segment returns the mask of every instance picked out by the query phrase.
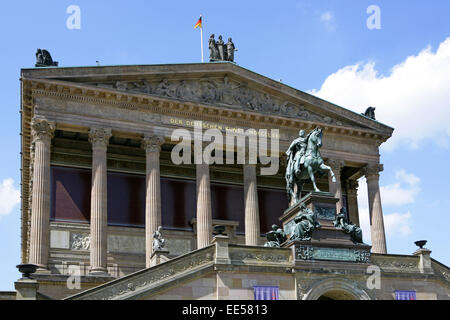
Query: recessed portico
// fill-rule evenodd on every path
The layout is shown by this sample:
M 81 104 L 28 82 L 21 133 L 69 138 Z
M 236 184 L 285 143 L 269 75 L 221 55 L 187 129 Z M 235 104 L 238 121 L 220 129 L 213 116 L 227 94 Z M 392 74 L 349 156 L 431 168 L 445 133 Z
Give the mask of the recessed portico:
M 163 225 L 163 232 L 171 239 L 173 256 L 211 245 L 214 220 L 228 221 L 230 237 L 234 243 L 256 246 L 264 244 L 263 235 L 287 207 L 284 177 L 285 163 L 284 152 L 300 128 L 308 131 L 317 126 L 323 127 L 324 139 L 321 154 L 336 174 L 337 184 L 330 184 L 326 176 L 318 179 L 319 188 L 329 191 L 339 199 L 337 208 L 346 207 L 353 223 L 359 223 L 355 181 L 364 174 L 368 175 L 370 200 L 375 204 L 371 210 L 375 234 L 382 244 L 384 234 L 381 208 L 377 195 L 378 181 L 365 169 L 379 164 L 378 146 L 391 135 L 393 129 L 373 121 L 229 63 L 207 65 L 145 66 L 138 70 L 132 66 L 78 69 L 71 75 L 60 69 L 23 70 L 23 132 L 30 130 L 32 121 L 39 121 L 53 128 L 54 137 L 46 140 L 45 151 L 52 156 L 40 157 L 32 153 L 41 149 L 38 140 L 34 143 L 27 135 L 23 135 L 23 183 L 30 187 L 24 189 L 23 216 L 24 229 L 23 261 L 37 262 L 52 272 L 64 269 L 61 254 L 69 254 L 82 268 L 83 275 L 91 271 L 117 277 L 150 266 L 152 234 L 158 225 Z M 206 164 L 173 165 L 169 156 L 176 142 L 171 139 L 172 131 L 181 128 L 193 133 L 195 121 L 202 121 L 205 129 L 216 129 L 223 133 L 279 129 L 279 147 L 278 151 L 279 169 L 276 175 L 261 175 L 262 163 Z M 42 178 L 43 184 L 35 184 L 41 177 L 36 175 L 43 166 L 52 172 L 51 178 Z M 32 235 L 43 233 L 53 236 L 52 244 Z M 196 218 L 195 233 L 189 231 L 191 218 Z M 186 218 L 174 215 L 182 206 Z M 40 201 L 52 203 L 47 207 L 34 205 Z M 238 199 L 236 207 L 231 206 L 229 199 Z M 71 212 L 77 216 L 75 220 L 62 212 Z M 71 185 L 81 190 L 71 194 Z M 386 252 L 381 244 L 376 252 Z M 178 198 L 170 197 L 176 190 Z M 305 191 L 311 190 L 311 186 L 305 185 Z M 141 218 L 136 212 L 145 212 Z M 43 186 L 48 192 L 39 191 Z M 268 137 L 268 149 L 272 137 Z M 279 202 L 286 206 L 278 208 Z M 128 217 L 120 216 L 125 211 Z M 248 161 L 248 147 L 245 154 Z

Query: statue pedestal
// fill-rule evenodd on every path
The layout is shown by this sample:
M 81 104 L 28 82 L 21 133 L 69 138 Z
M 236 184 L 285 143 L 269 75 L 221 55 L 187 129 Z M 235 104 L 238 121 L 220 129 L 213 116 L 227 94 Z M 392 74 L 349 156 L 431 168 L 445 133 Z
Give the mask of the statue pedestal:
M 169 253 L 169 251 L 167 250 L 159 250 L 154 252 L 153 253 L 151 257 L 151 261 L 150 263 L 151 267 L 155 266 L 161 263 L 163 263 L 171 259 L 168 257 Z
M 340 200 L 334 197 L 331 193 L 325 192 L 310 192 L 305 196 L 295 205 L 285 210 L 283 214 L 279 219 L 282 223 L 283 229 L 289 237 L 295 224 L 293 220 L 297 214 L 301 211 L 302 204 L 317 214 L 317 220 L 321 223 L 322 228 L 327 227 L 333 227 L 333 222 L 336 216 L 336 203 Z
M 352 247 L 355 245 L 351 239 L 351 235 L 346 233 L 341 229 L 336 228 L 333 223 L 337 214 L 336 211 L 336 203 L 340 200 L 327 192 L 310 192 L 300 200 L 300 202 L 284 211 L 283 215 L 279 219 L 282 223 L 282 225 L 288 239 L 284 246 L 285 246 L 290 242 L 289 239 L 295 226 L 294 219 L 301 210 L 301 205 L 303 204 L 317 215 L 317 219 L 321 225 L 321 227 L 313 231 L 311 238 L 310 243 L 317 245 Z
M 296 264 L 308 263 L 308 261 L 335 261 L 355 263 L 369 263 L 371 246 L 364 244 L 356 244 L 351 240 L 351 235 L 346 233 L 341 229 L 335 227 L 333 223 L 336 217 L 336 203 L 339 200 L 329 193 L 325 192 L 311 192 L 301 199 L 299 203 L 287 209 L 279 219 L 282 223 L 284 231 L 288 239 L 281 247 L 291 248 L 295 257 Z M 296 225 L 294 219 L 302 210 L 302 205 L 312 210 L 315 214 L 321 226 L 313 231 L 311 235 L 311 239 L 307 241 L 303 240 L 289 240 L 292 234 Z

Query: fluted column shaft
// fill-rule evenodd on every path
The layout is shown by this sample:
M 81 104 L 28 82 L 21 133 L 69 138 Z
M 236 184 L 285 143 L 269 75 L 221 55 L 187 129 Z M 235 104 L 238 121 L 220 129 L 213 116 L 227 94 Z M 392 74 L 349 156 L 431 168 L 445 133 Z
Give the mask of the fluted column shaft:
M 33 140 L 35 147 L 35 154 L 33 170 L 32 202 L 31 219 L 31 236 L 29 262 L 38 265 L 39 269 L 43 270 L 48 268 L 49 231 L 50 209 L 50 161 L 51 141 L 55 128 L 54 124 L 45 120 L 34 119 L 31 125 L 32 129 Z
M 142 142 L 142 147 L 146 153 L 146 196 L 145 219 L 146 256 L 146 266 L 147 268 L 151 267 L 151 258 L 153 246 L 153 234 L 161 224 L 161 193 L 160 189 L 161 184 L 160 179 L 160 156 L 161 146 L 164 141 L 163 137 L 155 136 L 145 136 Z
M 90 261 L 91 267 L 90 274 L 104 274 L 108 272 L 107 269 L 107 163 L 106 159 L 107 147 L 111 133 L 110 129 L 95 128 L 90 130 L 89 135 L 89 140 L 92 145 L 92 174 L 91 197 L 91 206 L 90 229 L 91 234 Z
M 376 253 L 387 254 L 385 233 L 381 200 L 380 194 L 379 181 L 379 172 L 383 170 L 383 165 L 375 165 L 373 166 L 369 166 L 365 168 L 364 173 L 366 177 L 368 190 L 369 209 L 371 230 L 372 252 Z
M 358 203 L 357 197 L 358 185 L 359 185 L 357 180 L 347 180 L 346 183 L 347 200 L 348 206 L 348 213 L 349 219 L 352 223 L 357 225 L 360 226 L 359 216 Z
M 212 236 L 212 217 L 211 200 L 210 185 L 209 164 L 204 163 L 196 165 L 197 198 L 197 249 L 205 247 L 211 244 Z
M 338 214 L 343 206 L 342 196 L 341 175 L 341 170 L 344 165 L 344 162 L 340 160 L 334 159 L 332 159 L 328 161 L 328 165 L 330 166 L 333 171 L 334 175 L 335 173 L 336 182 L 333 182 L 332 179 L 331 175 L 328 175 L 329 183 L 329 189 L 330 193 L 334 195 L 335 197 L 339 199 L 339 200 L 336 204 L 336 209 Z
M 258 195 L 257 191 L 256 170 L 256 164 L 243 164 L 244 182 L 244 190 L 245 212 L 245 241 L 246 245 L 250 245 L 255 246 L 259 245 L 260 235 L 260 223 L 259 216 Z

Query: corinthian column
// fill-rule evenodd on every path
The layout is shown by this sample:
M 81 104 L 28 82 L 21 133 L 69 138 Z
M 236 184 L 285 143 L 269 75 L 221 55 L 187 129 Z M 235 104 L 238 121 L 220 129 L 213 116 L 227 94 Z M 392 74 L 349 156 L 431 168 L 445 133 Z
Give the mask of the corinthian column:
M 332 176 L 328 174 L 329 184 L 329 189 L 330 193 L 334 195 L 335 197 L 339 199 L 339 200 L 336 204 L 336 209 L 338 214 L 343 206 L 342 196 L 341 177 L 341 170 L 344 165 L 344 161 L 336 159 L 331 159 L 327 162 L 335 174 L 336 182 L 332 182 Z
M 196 165 L 197 198 L 197 249 L 205 247 L 211 244 L 212 236 L 212 216 L 211 201 L 210 186 L 209 165 L 204 163 Z
M 91 128 L 89 132 L 89 140 L 92 145 L 92 175 L 91 198 L 91 206 L 90 229 L 91 236 L 90 259 L 91 268 L 89 274 L 96 275 L 108 274 L 107 267 L 107 164 L 106 157 L 107 147 L 111 134 L 111 129 L 95 128 Z
M 256 164 L 243 164 L 244 182 L 244 190 L 245 212 L 245 241 L 246 245 L 256 246 L 259 244 L 260 234 L 260 224 L 259 217 L 258 196 L 257 192 L 256 169 Z
M 53 136 L 55 128 L 54 123 L 45 120 L 33 119 L 31 124 L 33 141 L 35 148 L 35 154 L 33 170 L 32 191 L 31 228 L 30 251 L 29 262 L 38 265 L 40 271 L 46 271 L 48 260 L 49 238 L 50 202 L 50 154 L 51 140 Z
M 210 185 L 209 164 L 204 161 L 201 147 L 198 149 L 194 149 L 196 162 L 196 173 L 197 195 L 197 249 L 205 247 L 211 244 L 212 236 L 212 220 L 211 197 Z
M 146 266 L 147 268 L 151 267 L 151 261 L 153 238 L 153 234 L 161 224 L 161 210 L 160 187 L 160 156 L 161 146 L 165 140 L 159 136 L 145 136 L 141 145 L 146 153 L 146 197 L 145 220 L 146 253 Z
M 372 252 L 385 254 L 387 253 L 386 246 L 385 232 L 384 225 L 382 208 L 379 185 L 379 172 L 383 171 L 383 165 L 379 164 L 373 165 L 368 165 L 363 169 L 363 173 L 366 177 L 368 190 L 369 210 L 370 218 L 371 232 L 372 248 Z

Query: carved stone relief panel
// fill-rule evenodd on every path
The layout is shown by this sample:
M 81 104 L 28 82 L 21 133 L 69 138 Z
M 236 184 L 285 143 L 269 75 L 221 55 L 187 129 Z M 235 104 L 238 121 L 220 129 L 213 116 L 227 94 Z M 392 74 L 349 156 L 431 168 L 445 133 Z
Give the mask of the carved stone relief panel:
M 205 78 L 197 80 L 173 80 L 163 79 L 159 81 L 150 81 L 146 80 L 134 81 L 118 81 L 113 84 L 108 84 L 96 83 L 100 87 L 107 87 L 131 93 L 144 93 L 168 98 L 205 103 L 219 103 L 234 108 L 284 116 L 310 121 L 341 126 L 343 123 L 328 116 L 323 116 L 306 109 L 305 106 L 293 103 L 254 89 L 244 82 L 240 83 L 231 80 L 226 76 L 221 79 L 213 78 Z
M 90 248 L 90 234 L 84 233 L 74 233 L 72 232 L 70 236 L 70 249 L 73 250 L 89 250 Z

